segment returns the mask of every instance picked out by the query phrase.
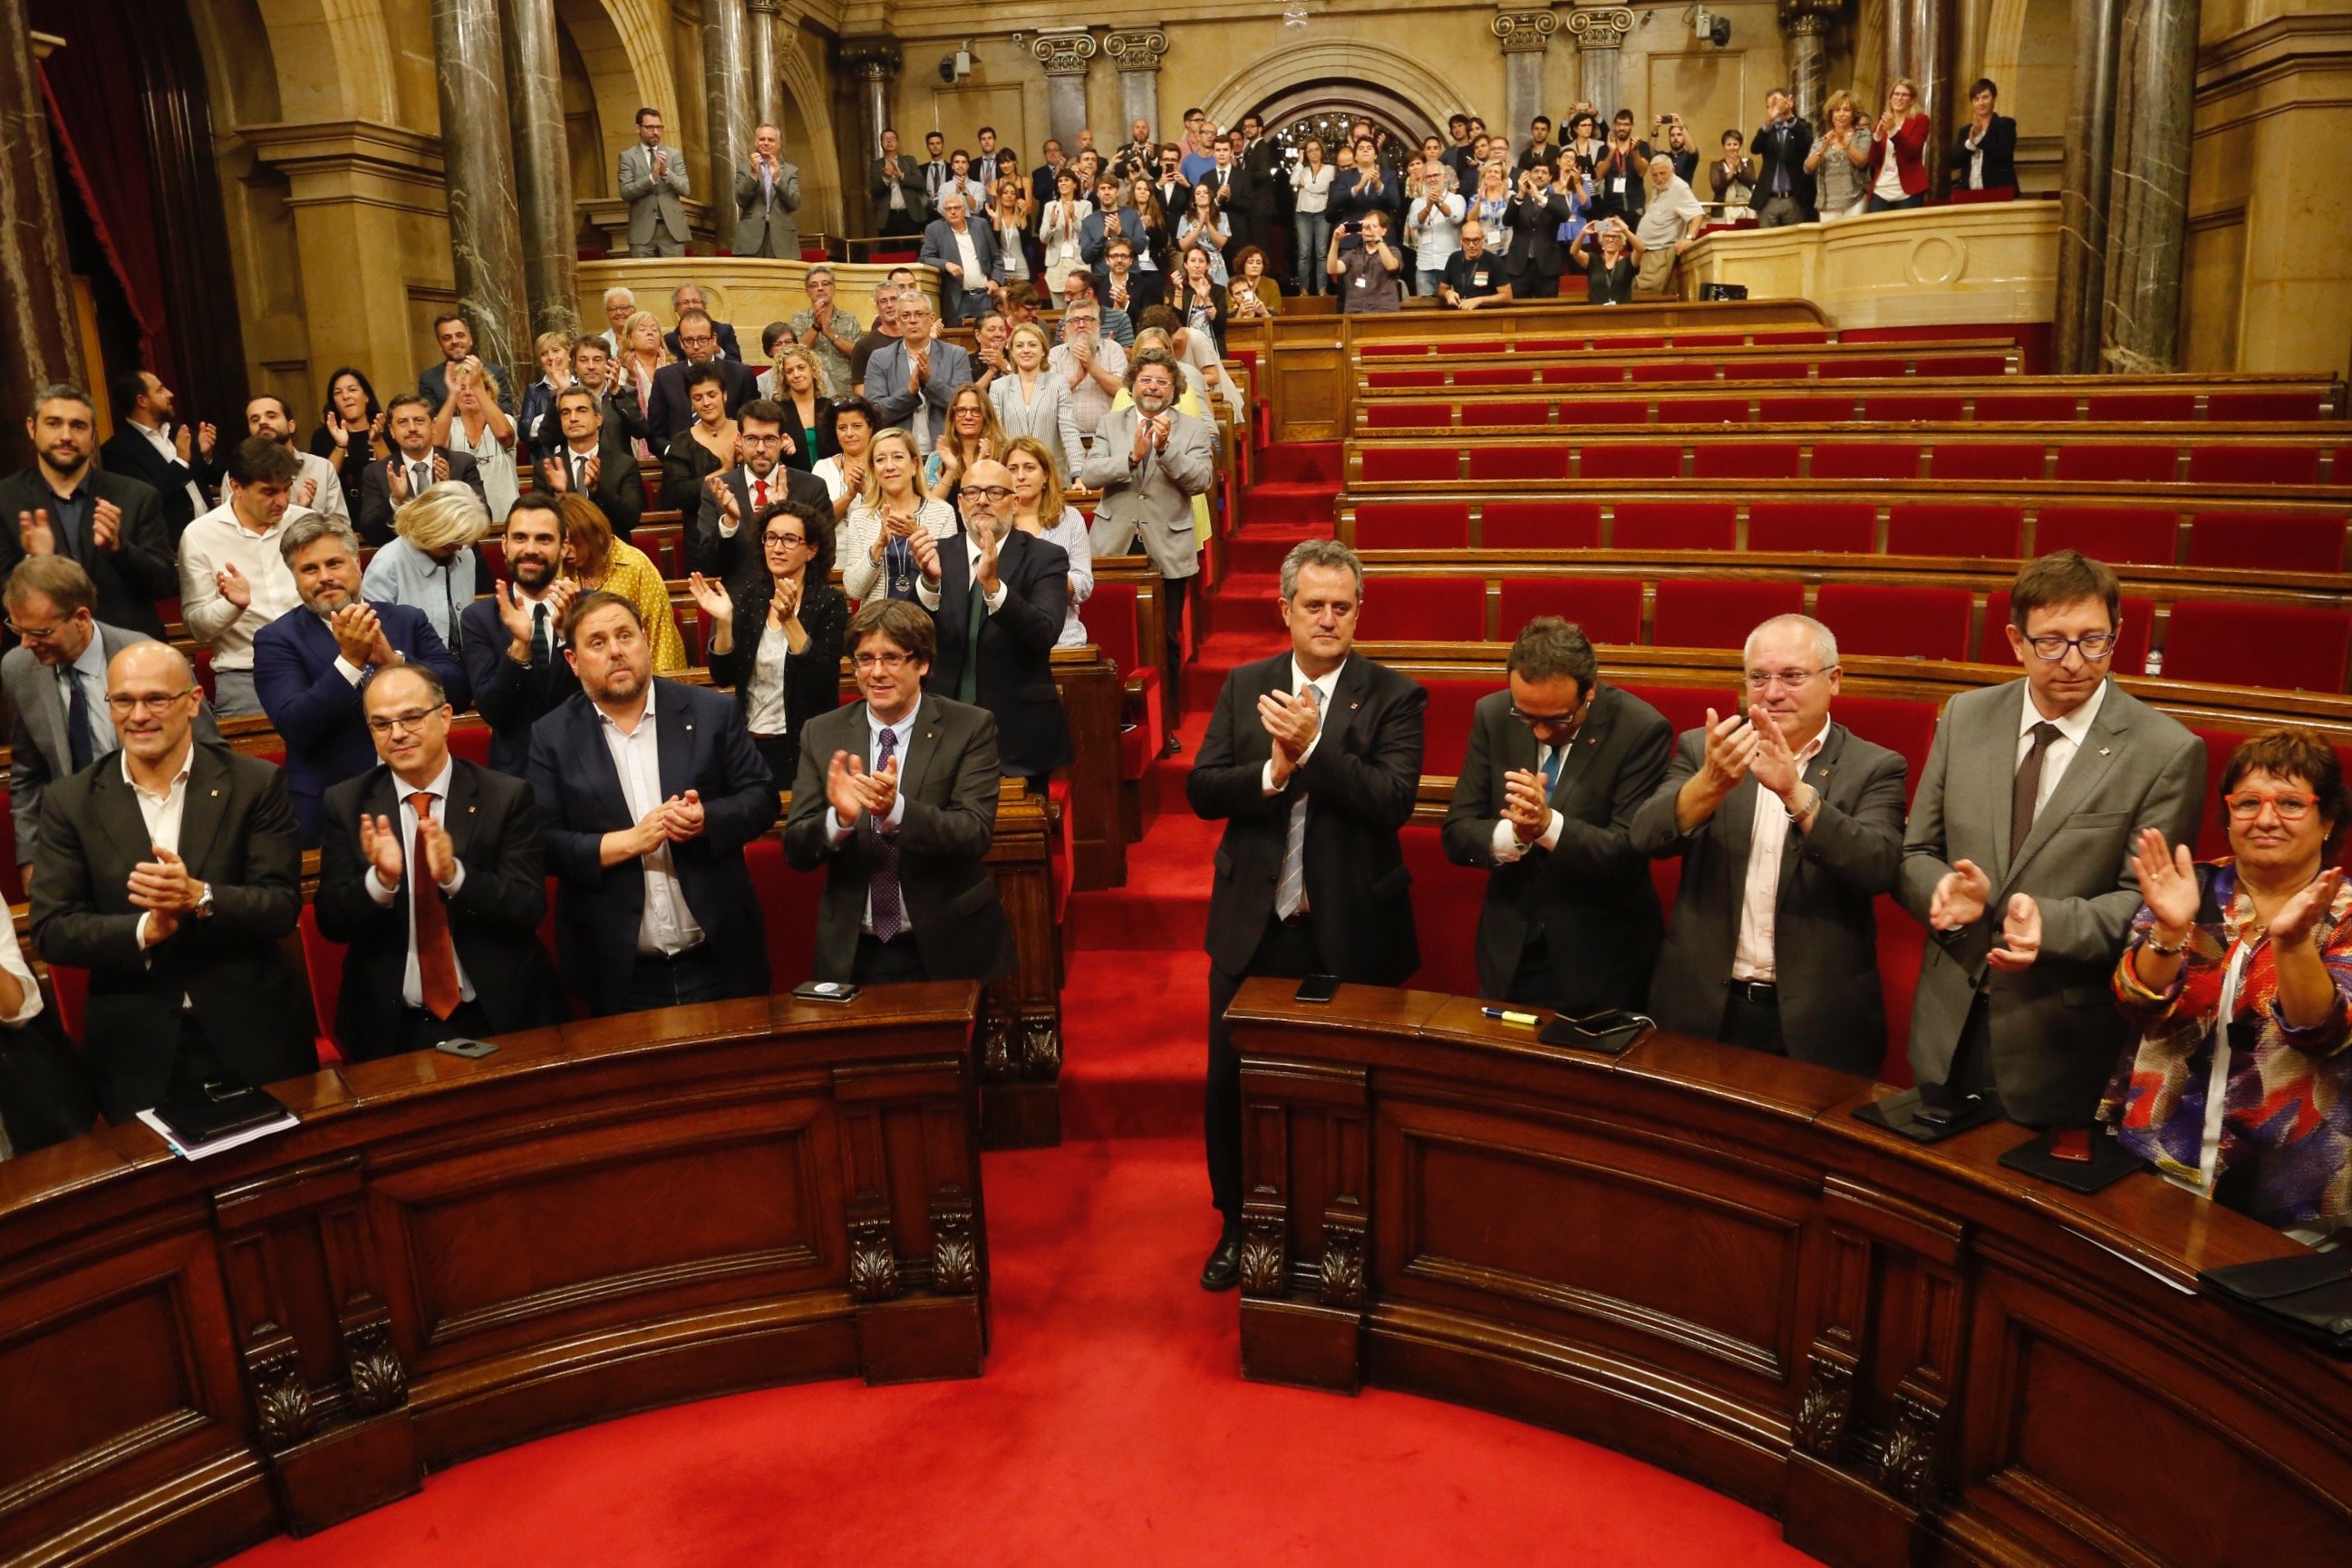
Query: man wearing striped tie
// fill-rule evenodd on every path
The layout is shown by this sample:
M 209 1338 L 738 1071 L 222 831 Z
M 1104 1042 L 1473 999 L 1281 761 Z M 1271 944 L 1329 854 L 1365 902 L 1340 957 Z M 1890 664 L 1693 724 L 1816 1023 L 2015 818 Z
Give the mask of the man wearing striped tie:
M 1219 1291 L 1238 1284 L 1241 1244 L 1240 1065 L 1223 1015 L 1246 977 L 1326 974 L 1353 984 L 1402 985 L 1420 965 L 1399 832 L 1412 813 L 1422 767 L 1426 693 L 1415 681 L 1351 652 L 1364 582 L 1360 562 L 1344 543 L 1311 539 L 1293 548 L 1280 570 L 1280 613 L 1293 641 L 1290 652 L 1235 668 L 1225 680 L 1186 787 L 1189 803 L 1202 818 L 1224 820 L 1205 937 L 1211 963 L 1205 1128 L 1212 1196 L 1223 1219 L 1221 1236 L 1201 1275 L 1202 1288 Z

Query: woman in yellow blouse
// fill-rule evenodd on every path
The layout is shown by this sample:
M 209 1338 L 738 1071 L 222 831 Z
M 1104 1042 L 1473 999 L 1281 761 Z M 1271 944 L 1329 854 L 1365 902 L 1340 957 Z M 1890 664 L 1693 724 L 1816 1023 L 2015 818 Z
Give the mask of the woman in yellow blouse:
M 602 589 L 625 596 L 637 607 L 651 642 L 656 674 L 676 674 L 688 668 L 685 645 L 674 615 L 669 593 L 658 569 L 642 551 L 614 537 L 604 513 L 584 496 L 566 491 L 560 502 L 564 526 L 564 551 L 569 573 L 583 592 Z

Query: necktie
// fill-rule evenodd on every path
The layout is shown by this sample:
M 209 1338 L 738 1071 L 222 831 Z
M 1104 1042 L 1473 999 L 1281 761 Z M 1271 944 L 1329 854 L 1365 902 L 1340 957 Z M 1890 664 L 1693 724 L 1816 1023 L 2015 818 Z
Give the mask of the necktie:
M 764 478 L 755 477 L 752 481 L 753 487 L 753 507 L 755 513 L 763 512 L 769 504 L 767 485 Z
M 1305 905 L 1304 869 L 1304 847 L 1308 801 L 1302 790 L 1291 808 L 1276 904 L 1276 915 L 1286 921 Z M 1321 699 L 1319 689 L 1310 684 L 1305 689 L 1318 715 Z
M 2037 723 L 2031 732 L 2032 739 L 2030 750 L 2021 763 L 2015 775 L 2012 796 L 2012 814 L 2009 856 L 2013 865 L 2032 831 L 2047 748 L 2062 735 L 2056 725 L 2044 721 Z
M 426 1010 L 438 1019 L 446 1021 L 460 1004 L 461 994 L 446 904 L 429 872 L 424 826 L 431 817 L 435 796 L 429 792 L 418 791 L 407 796 L 417 824 L 410 861 L 413 920 L 421 997 Z
M 985 596 L 976 576 L 976 567 L 968 567 L 969 584 L 965 658 L 960 676 L 957 697 L 959 700 L 970 704 L 977 701 L 977 666 L 982 630 L 987 617 Z
M 432 484 L 432 469 L 429 462 L 413 463 L 410 479 L 410 487 L 412 498 L 422 494 Z
M 572 458 L 572 489 L 575 493 L 585 495 L 588 489 L 587 468 L 589 458 L 583 455 L 574 454 Z
M 870 859 L 869 895 L 874 936 L 883 942 L 893 941 L 904 932 L 905 921 L 895 842 L 880 831 L 870 815 L 861 822 L 867 835 Z M 884 771 L 894 758 L 897 746 L 897 731 L 886 727 L 880 731 L 873 770 Z
M 77 773 L 89 766 L 96 757 L 90 722 L 91 716 L 84 673 L 78 666 L 68 664 L 69 691 L 68 727 L 71 768 Z
M 548 607 L 543 604 L 534 605 L 530 649 L 531 664 L 534 668 L 546 668 L 551 661 L 551 645 L 550 637 Z
M 1547 749 L 1548 754 L 1542 764 L 1542 772 L 1545 779 L 1547 801 L 1556 791 L 1567 750 L 1566 746 L 1553 746 Z

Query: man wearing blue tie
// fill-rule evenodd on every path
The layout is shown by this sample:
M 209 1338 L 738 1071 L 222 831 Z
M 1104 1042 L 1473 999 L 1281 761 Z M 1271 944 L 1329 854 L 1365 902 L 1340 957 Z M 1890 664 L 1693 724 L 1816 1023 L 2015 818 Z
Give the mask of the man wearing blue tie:
M 1481 914 L 1476 952 L 1481 991 L 1491 999 L 1548 1006 L 1572 1016 L 1604 1008 L 1643 1005 L 1664 932 L 1661 910 L 1645 859 L 1633 846 L 1631 823 L 1666 770 L 1674 731 L 1659 711 L 1630 693 L 1600 681 L 1592 647 L 1579 627 L 1554 616 L 1529 621 L 1510 647 L 1507 689 L 1479 701 L 1442 837 L 1450 861 L 1492 870 Z

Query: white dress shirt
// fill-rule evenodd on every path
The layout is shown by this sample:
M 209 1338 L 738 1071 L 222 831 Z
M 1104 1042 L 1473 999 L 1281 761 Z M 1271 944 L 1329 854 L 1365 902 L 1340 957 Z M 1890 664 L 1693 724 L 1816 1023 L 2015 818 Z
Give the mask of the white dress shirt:
M 1751 826 L 1751 843 L 1731 972 L 1733 980 L 1768 984 L 1776 983 L 1776 925 L 1780 868 L 1791 822 L 1785 801 L 1758 781 Z M 1821 731 L 1794 755 L 1799 777 L 1824 746 L 1829 727 L 1826 721 Z
M 415 910 L 425 868 L 415 851 L 417 840 L 417 817 L 410 796 L 419 792 L 432 795 L 434 818 L 446 826 L 448 792 L 454 773 L 454 762 L 446 759 L 438 775 L 417 791 L 394 774 L 392 782 L 398 802 L 398 824 L 404 863 L 404 875 L 410 894 L 406 927 L 406 953 L 403 982 L 403 1000 L 411 1008 L 424 1007 L 415 939 Z M 390 907 L 399 890 L 382 882 L 380 873 L 372 865 L 363 880 L 370 898 L 380 907 Z M 453 899 L 465 884 L 466 868 L 453 857 L 452 879 L 437 885 L 440 895 Z M 461 960 L 455 961 L 462 1002 L 474 1002 L 477 994 Z
M 635 950 L 640 956 L 670 956 L 699 944 L 705 935 L 688 908 L 677 876 L 670 844 L 665 840 L 640 858 L 646 888 Z M 667 799 L 660 781 L 656 704 L 658 681 L 648 681 L 645 706 L 633 731 L 625 731 L 609 715 L 599 710 L 601 731 L 612 758 L 633 823 L 640 821 Z
M 1318 723 L 1317 732 L 1298 759 L 1298 768 L 1302 769 L 1331 723 L 1331 709 L 1337 679 L 1344 664 L 1322 677 L 1310 680 L 1293 657 L 1291 691 L 1292 696 L 1309 684 L 1316 688 L 1318 700 Z M 1284 786 L 1275 783 L 1273 760 L 1270 756 L 1261 771 L 1261 794 L 1269 797 L 1281 794 Z
M 869 759 L 879 752 L 881 732 L 887 729 L 896 733 L 894 759 L 900 782 L 906 780 L 916 718 L 919 712 L 921 700 L 919 696 L 915 706 L 897 723 L 884 724 L 867 705 L 866 712 L 869 727 Z M 830 842 L 836 849 L 856 832 L 856 824 L 844 822 L 835 809 L 829 807 L 826 819 Z M 879 827 L 884 834 L 895 836 L 904 820 L 907 797 L 902 790 L 894 796 L 892 807 Z M 870 886 L 859 925 L 862 932 L 870 935 L 874 930 Z M 911 914 L 904 907 L 902 882 L 901 936 L 912 931 Z
M 195 747 L 191 739 L 178 770 L 161 795 L 152 793 L 132 779 L 128 752 L 118 752 L 122 778 L 132 788 L 152 847 L 179 853 L 179 839 Z M 152 911 L 142 911 L 134 929 L 134 939 L 143 953 L 147 948 L 146 938 Z M 183 996 L 184 1008 L 191 1004 Z
M 2091 728 L 2109 689 L 2109 682 L 2103 680 L 2090 698 L 2065 718 L 2046 721 L 2037 707 L 2030 686 L 2021 705 L 2021 716 L 2012 770 L 2022 763 L 2032 746 L 2032 731 L 2037 724 L 2046 721 L 2054 724 L 2061 733 L 2044 751 L 2035 803 L 2036 818 L 2052 796 Z
M 1508 818 L 1499 819 L 1489 848 L 1497 866 L 1514 863 L 1533 847 L 1554 849 L 1564 829 L 1564 815 L 1555 808 L 1550 810 L 1545 830 L 1531 845 L 1521 841 Z M 1536 771 L 1539 778 L 1555 752 L 1560 753 L 1559 773 L 1564 777 L 1568 756 L 1582 729 L 1580 723 L 1577 732 L 1557 746 L 1538 743 Z
M 158 427 L 135 421 L 130 421 L 131 427 L 138 431 L 167 463 L 184 467 L 189 466 L 180 456 L 173 441 Z M 206 500 L 201 489 L 191 477 L 184 487 L 198 513 L 206 510 Z
M 307 509 L 289 505 L 278 526 L 262 534 L 248 532 L 226 501 L 194 519 L 182 536 L 179 553 L 183 619 L 191 638 L 211 646 L 215 669 L 250 671 L 253 665 L 252 642 L 257 630 L 300 604 L 299 595 L 278 544 L 286 527 L 313 513 Z M 251 588 L 250 604 L 242 611 L 219 593 L 216 575 L 221 567 L 234 563 Z

